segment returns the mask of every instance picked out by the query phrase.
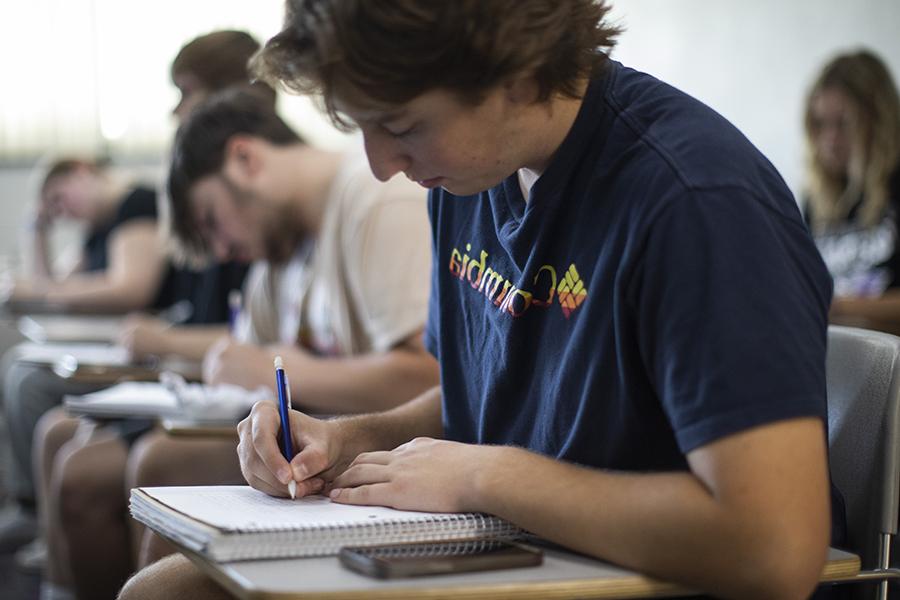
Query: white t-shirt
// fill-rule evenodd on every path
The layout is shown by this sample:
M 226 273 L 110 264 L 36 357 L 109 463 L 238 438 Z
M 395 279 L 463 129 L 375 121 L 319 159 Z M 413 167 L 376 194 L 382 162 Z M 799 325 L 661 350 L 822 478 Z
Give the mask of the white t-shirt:
M 424 326 L 427 313 L 431 259 L 431 239 L 424 188 L 398 176 L 383 184 L 374 178 L 363 155 L 351 154 L 345 158 L 330 189 L 319 237 L 309 247 L 300 246 L 286 267 L 272 269 L 266 262 L 250 270 L 245 287 L 246 308 L 236 328 L 238 338 L 257 344 L 296 343 L 317 355 L 346 356 L 386 351 Z

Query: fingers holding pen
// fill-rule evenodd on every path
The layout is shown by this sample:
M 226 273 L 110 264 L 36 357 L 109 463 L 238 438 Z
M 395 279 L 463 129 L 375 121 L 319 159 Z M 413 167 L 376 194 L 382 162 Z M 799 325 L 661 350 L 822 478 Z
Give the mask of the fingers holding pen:
M 281 425 L 280 416 L 276 405 L 268 400 L 254 405 L 249 416 L 238 424 L 239 438 L 238 451 L 243 475 L 251 486 L 273 496 L 289 497 L 288 485 L 293 480 L 297 497 L 321 492 L 330 478 L 327 474 L 331 467 L 328 450 L 329 429 L 326 423 L 293 410 L 289 411 L 294 447 L 300 450 L 289 463 L 278 444 Z
M 255 404 L 249 416 L 238 424 L 239 441 L 238 450 L 242 472 L 250 485 L 256 487 L 256 483 L 264 483 L 263 487 L 257 488 L 268 493 L 275 487 L 284 488 L 291 479 L 291 470 L 287 460 L 283 456 L 277 444 L 279 421 L 277 410 L 271 402 L 263 401 Z

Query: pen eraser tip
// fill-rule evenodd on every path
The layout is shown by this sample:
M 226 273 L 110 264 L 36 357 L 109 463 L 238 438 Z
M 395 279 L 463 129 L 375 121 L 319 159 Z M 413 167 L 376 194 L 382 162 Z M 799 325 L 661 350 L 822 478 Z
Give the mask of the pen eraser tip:
M 276 356 L 274 360 L 274 365 L 276 369 L 284 368 L 283 367 L 283 361 L 281 356 Z

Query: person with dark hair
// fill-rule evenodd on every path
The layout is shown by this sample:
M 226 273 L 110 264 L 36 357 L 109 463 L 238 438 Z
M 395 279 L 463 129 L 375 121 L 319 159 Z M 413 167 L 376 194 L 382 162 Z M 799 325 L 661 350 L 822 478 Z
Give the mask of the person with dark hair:
M 8 417 L 13 421 L 14 465 L 7 474 L 18 500 L 0 514 L 0 549 L 8 551 L 33 538 L 37 529 L 33 512 L 32 445 L 43 459 L 67 465 L 71 473 L 77 473 L 98 490 L 121 489 L 127 447 L 142 433 L 148 431 L 153 423 L 130 421 L 99 428 L 90 422 L 69 417 L 60 409 L 54 410 L 64 395 L 93 391 L 99 386 L 71 384 L 42 369 L 27 364 L 13 363 L 4 386 Z M 213 342 L 228 333 L 229 308 L 227 295 L 241 287 L 248 265 L 234 261 L 187 265 L 176 259 L 168 270 L 164 306 L 178 300 L 188 318 L 178 326 L 149 313 L 132 313 L 126 317 L 119 340 L 134 358 L 173 357 L 199 362 Z M 272 107 L 275 102 L 275 91 L 264 83 L 250 84 L 246 63 L 259 48 L 259 43 L 243 31 L 220 31 L 199 36 L 182 47 L 172 65 L 171 76 L 182 97 L 172 113 L 181 121 L 197 103 L 215 92 L 233 85 L 251 88 Z M 16 563 L 31 571 L 46 564 L 42 595 L 62 598 L 70 596 L 71 577 L 59 571 L 58 520 L 52 526 L 42 525 L 47 544 L 40 537 L 17 552 Z M 99 565 L 76 564 L 83 581 L 98 583 L 100 579 L 91 580 L 94 569 L 116 577 L 118 556 L 104 556 Z M 100 494 L 82 507 L 79 519 L 88 524 L 109 513 Z M 163 255 L 170 251 L 165 213 L 156 222 L 152 237 Z M 116 527 L 96 529 L 85 540 L 95 548 L 107 545 L 106 535 L 115 539 Z M 44 518 L 47 504 L 55 511 L 61 500 L 36 490 Z M 139 265 L 132 269 L 138 274 L 145 264 L 153 264 L 151 253 L 138 253 Z M 73 536 L 71 554 L 77 557 L 81 549 L 77 544 L 86 541 Z M 156 217 L 157 203 L 154 194 L 147 208 Z M 117 292 L 111 301 L 120 302 L 132 292 Z M 67 163 L 61 163 L 51 174 L 68 170 Z M 48 490 L 50 484 L 37 478 L 38 487 Z M 62 199 L 71 204 L 79 198 Z
M 237 84 L 250 86 L 256 90 L 274 106 L 275 102 L 275 91 L 263 82 L 251 83 L 247 73 L 247 64 L 260 47 L 259 43 L 245 31 L 219 30 L 195 38 L 181 48 L 172 63 L 170 71 L 172 81 L 182 96 L 172 112 L 179 120 L 183 120 L 197 104 L 209 95 Z
M 900 244 L 897 239 L 900 211 L 900 94 L 886 65 L 872 52 L 862 50 L 837 56 L 824 66 L 809 92 L 806 104 L 805 127 L 809 155 L 806 188 L 805 211 L 815 240 L 834 279 L 835 293 L 831 309 L 831 321 L 900 333 Z
M 273 356 L 281 354 L 297 386 L 293 392 L 299 406 L 322 413 L 362 412 L 390 407 L 437 384 L 437 363 L 420 342 L 426 313 L 430 257 L 424 193 L 408 180 L 381 184 L 371 174 L 362 155 L 330 152 L 308 146 L 275 112 L 270 103 L 251 90 L 233 89 L 213 96 L 197 105 L 176 134 L 169 174 L 169 192 L 176 239 L 198 259 L 254 261 L 245 288 L 246 305 L 231 337 L 224 337 L 209 350 L 204 361 L 204 382 L 211 384 L 231 383 L 250 389 L 272 385 Z M 47 482 L 51 525 L 64 539 L 70 555 L 53 568 L 60 573 L 69 572 L 78 597 L 111 597 L 131 568 L 130 548 L 141 548 L 141 563 L 171 551 L 154 536 L 142 542 L 143 528 L 127 526 L 125 489 L 135 485 L 174 485 L 194 482 L 233 483 L 241 480 L 234 439 L 177 439 L 155 430 L 138 438 L 128 456 L 127 486 L 122 486 L 123 461 L 116 462 L 119 478 L 102 477 L 41 453 L 34 458 Z M 96 530 L 104 531 L 102 546 L 90 539 Z
M 195 254 L 265 261 L 269 271 L 259 278 L 261 296 L 248 289 L 247 313 L 252 316 L 261 305 L 277 305 L 270 327 L 287 332 L 282 338 L 291 348 L 219 348 L 206 358 L 206 373 L 213 379 L 251 387 L 261 383 L 271 385 L 271 360 L 278 349 L 302 390 L 295 390 L 302 406 L 325 412 L 357 412 L 390 406 L 434 375 L 432 359 L 422 353 L 419 341 L 427 296 L 427 281 L 421 281 L 428 269 L 426 213 L 419 188 L 401 179 L 382 185 L 373 178 L 361 156 L 325 151 L 305 144 L 281 118 L 252 92 L 235 90 L 218 95 L 200 106 L 177 134 L 169 177 L 169 188 L 178 239 Z M 279 298 L 272 278 L 295 278 L 299 296 Z M 301 266 L 296 275 L 290 272 L 292 263 Z M 371 361 L 355 358 L 377 353 Z M 259 324 L 249 337 L 260 337 Z
M 426 346 L 439 359 L 442 384 L 405 404 L 385 412 L 322 421 L 291 410 L 296 456 L 288 463 L 278 448 L 279 414 L 271 403 L 259 403 L 239 426 L 241 468 L 250 486 L 284 498 L 292 479 L 302 494 L 327 493 L 334 502 L 391 506 L 402 510 L 493 513 L 557 544 L 717 597 L 804 599 L 817 585 L 828 552 L 830 512 L 826 435 L 825 356 L 831 281 L 791 194 L 774 168 L 744 136 L 712 109 L 661 81 L 609 59 L 618 31 L 607 22 L 608 3 L 588 0 L 379 0 L 288 0 L 284 30 L 268 42 L 257 61 L 262 74 L 297 91 L 319 94 L 335 121 L 360 128 L 373 174 L 384 182 L 401 173 L 430 189 L 433 265 Z M 135 576 L 120 594 L 122 599 L 224 596 L 182 557 L 172 557 Z M 834 503 L 835 543 L 840 543 L 841 509 Z

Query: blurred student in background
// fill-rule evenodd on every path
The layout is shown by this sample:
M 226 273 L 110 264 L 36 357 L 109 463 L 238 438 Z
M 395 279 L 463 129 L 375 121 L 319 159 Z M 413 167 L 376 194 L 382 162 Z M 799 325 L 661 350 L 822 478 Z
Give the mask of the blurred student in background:
M 210 384 L 229 383 L 249 388 L 274 385 L 273 357 L 282 354 L 294 385 L 294 401 L 319 413 L 356 412 L 385 409 L 438 383 L 437 363 L 420 341 L 427 309 L 430 254 L 428 221 L 423 190 L 401 178 L 382 185 L 372 175 L 362 153 L 338 154 L 309 146 L 279 118 L 272 107 L 250 91 L 230 90 L 199 105 L 179 129 L 168 181 L 176 237 L 193 255 L 256 261 L 245 286 L 246 305 L 233 337 L 225 337 L 211 348 L 204 362 L 204 380 Z M 142 551 L 137 564 L 145 564 L 171 551 L 149 533 L 139 549 L 144 530 L 135 523 L 129 533 L 125 490 L 135 485 L 242 483 L 236 452 L 237 439 L 173 438 L 157 430 L 140 437 L 130 454 L 126 486 L 125 445 L 81 449 L 104 461 L 102 469 L 78 458 L 54 459 L 36 443 L 35 463 L 46 483 L 48 526 L 64 552 L 51 552 L 51 574 L 68 574 L 71 582 L 57 578 L 56 586 L 71 585 L 79 598 L 112 598 L 131 568 L 129 549 Z
M 155 192 L 150 187 L 130 185 L 116 179 L 105 169 L 91 160 L 72 158 L 57 162 L 49 168 L 43 182 L 32 228 L 33 276 L 29 279 L 17 281 L 8 300 L 13 303 L 48 304 L 62 309 L 120 313 L 127 311 L 163 307 L 172 300 L 172 283 L 162 241 L 158 234 Z M 49 238 L 53 225 L 64 219 L 84 223 L 88 231 L 79 260 L 67 274 L 55 275 L 50 259 Z
M 169 321 L 144 313 L 130 315 L 126 320 L 120 340 L 136 359 L 149 356 L 176 356 L 199 361 L 211 343 L 228 332 L 226 323 L 229 317 L 228 295 L 231 291 L 240 289 L 248 266 L 237 261 L 220 262 L 209 261 L 199 270 L 188 268 L 174 269 L 173 299 L 190 301 L 191 309 L 187 325 L 173 327 Z M 0 515 L 0 550 L 11 550 L 34 538 L 36 531 L 31 462 L 31 443 L 36 422 L 48 409 L 59 404 L 64 393 L 76 394 L 94 390 L 96 386 L 78 386 L 60 380 L 47 371 L 15 364 L 11 370 L 15 376 L 6 382 L 6 404 L 15 434 L 12 468 L 7 478 L 14 500 Z M 217 31 L 198 37 L 182 47 L 172 64 L 171 77 L 181 96 L 172 113 L 181 121 L 190 110 L 209 95 L 230 85 L 250 86 L 270 107 L 275 105 L 275 91 L 263 84 L 250 85 L 246 65 L 260 44 L 243 31 Z M 46 455 L 78 466 L 86 472 L 97 472 L 102 480 L 103 466 L 114 461 L 117 452 L 124 457 L 130 442 L 151 427 L 145 422 L 124 424 L 110 428 L 67 418 L 61 410 L 48 419 L 40 445 Z M 39 568 L 47 552 L 39 539 L 17 555 L 17 562 Z M 165 215 L 161 215 L 164 227 L 154 224 L 154 237 L 160 248 L 161 257 L 172 250 Z M 49 585 L 44 587 L 46 594 L 65 593 L 66 589 Z M 165 210 L 167 201 L 158 204 Z M 139 259 L 148 260 L 145 253 Z M 157 204 L 154 200 L 154 219 Z M 63 452 L 58 451 L 68 443 Z
M 259 95 L 260 100 L 274 107 L 276 100 L 275 90 L 262 83 L 250 83 L 247 68 L 248 61 L 259 48 L 259 43 L 246 32 L 237 30 L 219 30 L 197 37 L 182 47 L 174 59 L 170 68 L 171 81 L 181 95 L 171 113 L 181 123 L 191 110 L 210 95 L 235 85 L 245 86 Z M 177 356 L 199 361 L 213 342 L 228 333 L 224 326 L 180 328 L 172 328 L 165 321 L 145 314 L 129 316 L 124 325 L 120 341 L 137 360 L 151 356 Z M 214 265 L 208 270 L 219 271 L 216 261 L 203 260 Z M 165 223 L 167 230 L 171 225 L 168 214 Z M 172 248 L 179 253 L 178 245 L 173 243 Z M 229 261 L 223 264 L 233 265 L 238 261 Z M 167 235 L 169 241 L 174 243 L 174 237 Z M 241 279 L 247 269 L 241 268 Z M 163 203 L 163 208 L 168 208 L 168 203 Z M 210 273 L 207 278 L 216 277 Z
M 832 322 L 875 328 L 900 334 L 900 245 L 898 241 L 898 222 L 900 207 L 900 101 L 897 88 L 885 64 L 872 52 L 861 50 L 837 56 L 824 67 L 812 87 L 806 105 L 805 127 L 810 156 L 806 187 L 806 215 L 817 245 L 834 279 L 834 298 L 830 314 Z

